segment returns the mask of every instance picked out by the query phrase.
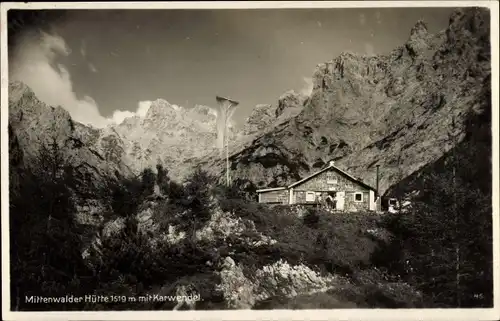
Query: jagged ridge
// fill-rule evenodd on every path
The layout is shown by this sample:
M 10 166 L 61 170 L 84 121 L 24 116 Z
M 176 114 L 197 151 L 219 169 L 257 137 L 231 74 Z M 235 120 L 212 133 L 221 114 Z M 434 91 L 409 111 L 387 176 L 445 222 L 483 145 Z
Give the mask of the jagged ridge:
M 285 184 L 297 177 L 306 175 L 314 168 L 331 159 L 337 159 L 340 166 L 371 184 L 375 183 L 374 165 L 379 164 L 382 168 L 380 186 L 382 193 L 395 183 L 438 158 L 456 144 L 448 139 L 451 133 L 462 138 L 464 129 L 463 123 L 468 110 L 477 110 L 484 98 L 479 93 L 484 81 L 490 74 L 489 15 L 488 10 L 477 8 L 458 9 L 452 15 L 447 29 L 435 35 L 428 34 L 424 21 L 419 21 L 411 31 L 407 42 L 394 50 L 389 55 L 367 56 L 345 53 L 331 61 L 318 65 L 313 76 L 313 91 L 301 113 L 254 140 L 251 147 L 243 146 L 234 150 L 231 157 L 233 177 L 254 182 L 259 187 Z M 205 161 L 205 167 L 217 173 L 223 173 L 223 161 L 215 158 Z M 268 158 L 274 158 L 275 165 L 269 166 Z

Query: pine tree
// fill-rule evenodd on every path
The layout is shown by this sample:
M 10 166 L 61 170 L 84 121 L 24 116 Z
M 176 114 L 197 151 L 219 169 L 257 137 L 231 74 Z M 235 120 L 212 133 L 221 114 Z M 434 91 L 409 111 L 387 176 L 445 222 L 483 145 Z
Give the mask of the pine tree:
M 184 205 L 187 210 L 185 213 L 185 218 L 192 228 L 192 238 L 194 241 L 196 229 L 200 228 L 202 224 L 209 220 L 211 216 L 213 207 L 211 197 L 211 186 L 215 180 L 207 173 L 199 168 L 198 167 L 186 181 L 184 188 L 185 194 Z
M 85 269 L 80 253 L 82 246 L 79 226 L 75 218 L 76 210 L 71 189 L 75 185 L 70 165 L 66 164 L 63 152 L 54 131 L 47 144 L 41 144 L 39 153 L 30 163 L 31 167 L 25 168 L 21 176 L 20 193 L 13 198 L 10 203 L 11 207 L 11 239 L 13 303 L 17 302 L 16 308 L 20 309 L 26 307 L 24 300 L 16 301 L 20 296 L 31 295 L 56 295 L 65 293 L 73 286 L 78 283 L 78 275 Z
M 391 247 L 393 263 L 388 265 L 396 272 L 401 274 L 413 285 L 422 290 L 433 303 L 450 307 L 486 307 L 492 303 L 492 243 L 491 212 L 491 135 L 489 127 L 490 122 L 487 110 L 483 115 L 468 114 L 466 125 L 466 137 L 458 143 L 458 136 L 450 135 L 454 148 L 433 166 L 433 170 L 424 172 L 421 178 L 423 182 L 419 195 L 413 199 L 411 213 L 397 216 L 389 228 L 395 237 Z M 452 131 L 456 127 L 455 121 L 452 117 Z

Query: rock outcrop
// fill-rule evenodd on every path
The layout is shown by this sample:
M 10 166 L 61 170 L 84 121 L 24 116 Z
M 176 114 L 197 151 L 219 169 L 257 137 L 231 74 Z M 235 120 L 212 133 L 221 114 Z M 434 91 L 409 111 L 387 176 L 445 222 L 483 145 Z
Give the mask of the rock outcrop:
M 276 106 L 268 104 L 260 104 L 255 107 L 250 115 L 247 119 L 243 131 L 244 135 L 249 136 L 257 134 L 263 134 L 267 132 L 272 131 L 275 126 L 298 115 L 304 108 L 304 104 L 307 100 L 308 97 L 294 91 L 288 91 L 280 97 Z
M 154 169 L 158 163 L 168 166 L 171 175 L 175 178 L 181 178 L 186 170 L 185 163 L 195 157 L 201 157 L 205 154 L 215 149 L 216 132 L 215 127 L 216 117 L 214 112 L 209 107 L 199 106 L 189 109 L 173 105 L 162 99 L 153 101 L 144 118 L 136 116 L 125 119 L 121 124 L 109 127 L 108 130 L 116 131 L 122 139 L 125 158 L 124 161 L 137 173 L 147 167 Z
M 407 42 L 387 55 L 365 56 L 347 52 L 330 61 L 317 66 L 313 76 L 313 90 L 302 111 L 295 116 L 256 137 L 250 144 L 233 149 L 230 158 L 233 177 L 254 182 L 259 187 L 282 185 L 309 174 L 328 161 L 334 159 L 340 167 L 370 184 L 375 185 L 375 165 L 381 165 L 380 187 L 382 193 L 398 181 L 434 161 L 455 145 L 464 135 L 464 120 L 469 109 L 480 113 L 478 106 L 483 104 L 484 96 L 479 93 L 490 72 L 489 14 L 487 10 L 478 8 L 457 9 L 451 17 L 448 28 L 434 35 L 428 33 L 424 21 L 419 21 L 411 31 Z M 204 162 L 204 166 L 218 174 L 223 172 L 223 161 L 214 157 Z
M 21 174 L 24 166 L 29 167 L 38 156 L 41 150 L 50 146 L 57 146 L 57 151 L 71 169 L 78 184 L 74 194 L 79 212 L 77 216 L 83 224 L 99 224 L 103 205 L 94 199 L 95 193 L 102 185 L 105 179 L 116 178 L 116 174 L 124 176 L 130 175 L 131 171 L 122 161 L 121 142 L 117 136 L 103 135 L 99 130 L 87 127 L 73 121 L 67 111 L 60 107 L 51 107 L 37 99 L 32 90 L 20 82 L 9 83 L 9 136 L 11 173 L 16 172 L 13 176 Z M 13 177 L 13 182 L 17 181 Z

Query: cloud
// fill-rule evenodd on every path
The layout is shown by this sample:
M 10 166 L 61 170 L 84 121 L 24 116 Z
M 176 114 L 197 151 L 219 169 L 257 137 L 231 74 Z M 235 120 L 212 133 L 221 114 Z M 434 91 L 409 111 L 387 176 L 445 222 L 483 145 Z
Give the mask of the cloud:
M 75 94 L 69 72 L 64 65 L 55 63 L 58 55 L 67 56 L 71 54 L 71 51 L 66 44 L 65 40 L 59 36 L 40 31 L 38 32 L 27 32 L 18 46 L 14 49 L 10 72 L 11 79 L 21 81 L 31 88 L 39 99 L 49 105 L 54 106 L 60 106 L 67 110 L 73 119 L 84 124 L 88 124 L 98 127 L 104 127 L 110 122 L 100 114 L 97 104 L 91 97 L 87 96 L 80 99 Z
M 121 123 L 127 118 L 135 116 L 135 113 L 133 112 L 127 111 L 123 111 L 117 110 L 116 112 L 115 110 L 112 116 L 111 121 L 114 124 L 119 124 Z
M 115 124 L 119 124 L 123 122 L 126 118 L 137 116 L 141 117 L 145 117 L 152 103 L 152 101 L 140 101 L 138 104 L 137 110 L 135 112 L 127 111 L 122 111 L 118 110 L 114 112 L 110 120 L 111 123 Z
M 145 117 L 152 103 L 152 101 L 142 101 L 138 103 L 138 107 L 136 113 L 137 115 L 141 117 Z
M 304 85 L 299 91 L 302 94 L 308 96 L 310 96 L 312 92 L 313 88 L 313 81 L 311 77 L 304 77 L 303 80 L 305 84 Z

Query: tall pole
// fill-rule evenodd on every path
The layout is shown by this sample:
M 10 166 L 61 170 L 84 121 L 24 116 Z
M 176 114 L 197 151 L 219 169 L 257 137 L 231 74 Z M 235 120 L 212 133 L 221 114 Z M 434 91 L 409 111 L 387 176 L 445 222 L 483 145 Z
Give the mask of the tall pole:
M 380 165 L 378 163 L 376 166 L 376 211 L 380 211 L 381 209 L 381 204 L 382 202 L 381 197 L 379 193 L 379 169 Z
M 379 195 L 379 169 L 380 165 L 376 165 L 376 191 L 378 197 Z
M 219 127 L 218 135 L 222 135 L 222 137 L 218 137 L 218 139 L 223 145 L 219 147 L 225 148 L 226 154 L 226 183 L 228 187 L 230 184 L 230 177 L 229 173 L 230 169 L 229 164 L 229 157 L 228 148 L 229 144 L 228 135 L 228 120 L 231 116 L 234 109 L 239 103 L 236 101 L 224 97 L 216 96 L 216 99 L 220 106 L 220 111 L 219 109 L 218 117 L 222 117 L 222 119 L 218 119 L 218 123 L 224 126 L 221 133 L 221 128 Z
M 225 123 L 225 135 L 224 133 L 226 152 L 226 176 L 227 186 L 231 185 L 230 184 L 229 166 L 228 149 L 229 142 L 227 134 L 228 133 L 227 126 L 227 118 L 226 116 Z

